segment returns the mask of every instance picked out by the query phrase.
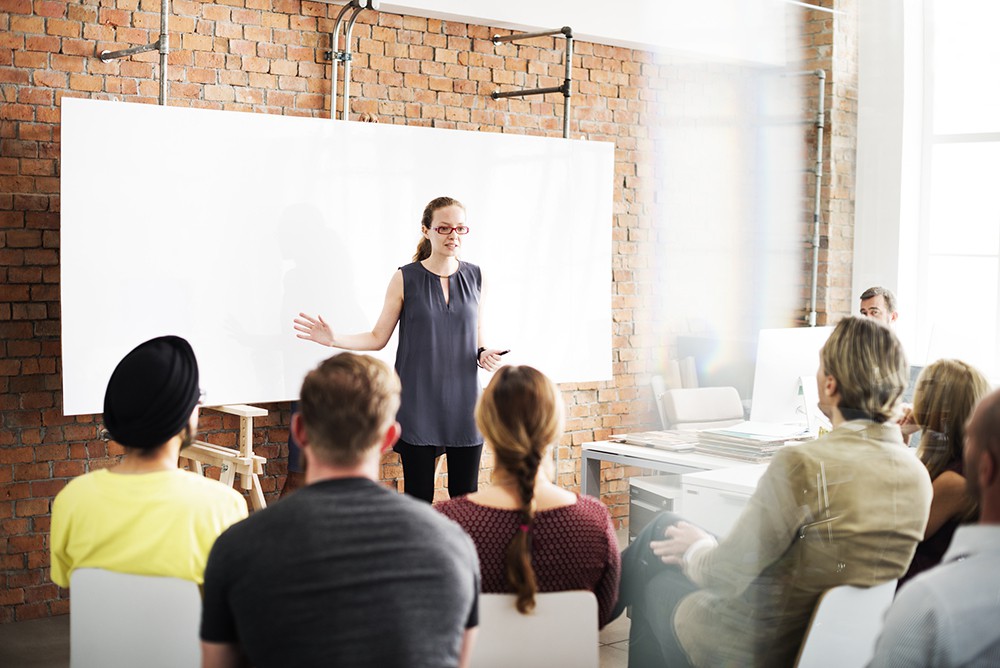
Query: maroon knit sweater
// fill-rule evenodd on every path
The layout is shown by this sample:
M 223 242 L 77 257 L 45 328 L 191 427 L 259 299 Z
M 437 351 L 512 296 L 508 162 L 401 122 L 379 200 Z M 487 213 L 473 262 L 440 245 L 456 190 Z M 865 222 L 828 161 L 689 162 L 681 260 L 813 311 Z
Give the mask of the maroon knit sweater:
M 617 599 L 621 565 L 614 529 L 607 509 L 594 497 L 580 496 L 575 504 L 537 512 L 531 531 L 532 545 L 532 563 L 540 592 L 588 590 L 595 592 L 599 608 L 599 626 L 604 627 Z M 480 506 L 463 496 L 436 505 L 437 510 L 463 527 L 473 540 L 478 552 L 481 570 L 482 593 L 511 593 L 506 583 L 504 562 L 507 546 L 520 527 L 520 511 Z

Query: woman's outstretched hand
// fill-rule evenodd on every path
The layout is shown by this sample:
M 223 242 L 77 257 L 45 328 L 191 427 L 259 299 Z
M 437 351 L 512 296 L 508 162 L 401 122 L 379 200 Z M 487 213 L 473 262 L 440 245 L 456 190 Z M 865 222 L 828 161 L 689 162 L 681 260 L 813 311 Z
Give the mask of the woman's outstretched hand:
M 297 337 L 301 339 L 312 341 L 325 346 L 333 346 L 334 336 L 331 328 L 323 319 L 319 314 L 314 318 L 304 313 L 299 313 L 299 317 L 294 320 L 294 327 L 297 332 Z

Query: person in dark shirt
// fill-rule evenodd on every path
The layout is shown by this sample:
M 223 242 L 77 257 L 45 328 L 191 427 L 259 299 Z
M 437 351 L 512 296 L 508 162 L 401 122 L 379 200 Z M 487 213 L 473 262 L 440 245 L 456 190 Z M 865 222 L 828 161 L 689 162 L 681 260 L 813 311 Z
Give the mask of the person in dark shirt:
M 205 573 L 201 634 L 204 668 L 241 665 L 245 660 L 257 668 L 323 666 L 387 668 L 466 666 L 478 617 L 479 568 L 474 544 L 460 528 L 422 502 L 388 489 L 378 482 L 380 456 L 394 444 L 401 430 L 394 418 L 399 404 L 399 379 L 386 364 L 367 356 L 345 353 L 326 360 L 306 376 L 301 392 L 301 409 L 291 424 L 306 461 L 306 487 L 225 531 L 212 548 Z
M 481 327 L 484 281 L 480 267 L 458 259 L 464 236 L 469 232 L 464 205 L 451 197 L 437 197 L 425 206 L 421 222 L 421 239 L 412 262 L 397 270 L 390 281 L 381 315 L 371 331 L 354 334 L 335 333 L 323 318 L 300 313 L 294 324 L 300 338 L 331 347 L 359 351 L 383 349 L 399 323 L 399 335 L 395 366 L 402 383 L 402 401 L 398 417 L 403 432 L 394 449 L 401 455 L 406 493 L 432 503 L 434 493 L 435 461 L 443 452 L 448 458 L 448 492 L 452 498 L 477 490 L 483 440 L 475 426 L 473 413 L 479 390 L 477 365 L 490 371 L 499 367 L 503 351 L 487 347 Z

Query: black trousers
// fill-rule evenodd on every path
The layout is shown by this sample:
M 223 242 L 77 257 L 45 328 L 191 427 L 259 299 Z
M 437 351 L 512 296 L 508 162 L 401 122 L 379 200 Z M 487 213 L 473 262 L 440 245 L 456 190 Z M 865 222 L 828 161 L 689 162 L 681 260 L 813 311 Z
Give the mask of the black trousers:
M 622 554 L 622 571 L 618 602 L 612 617 L 617 617 L 627 606 L 631 606 L 628 668 L 688 668 L 690 663 L 674 632 L 673 617 L 677 606 L 684 597 L 699 588 L 676 566 L 664 564 L 649 548 L 650 540 L 662 540 L 667 527 L 683 519 L 678 515 L 666 512 L 650 522 Z
M 400 454 L 403 469 L 405 493 L 428 502 L 433 502 L 435 480 L 434 475 L 437 455 L 444 453 L 447 458 L 449 496 L 453 498 L 477 491 L 482 445 L 459 447 L 418 446 L 399 441 L 393 449 Z

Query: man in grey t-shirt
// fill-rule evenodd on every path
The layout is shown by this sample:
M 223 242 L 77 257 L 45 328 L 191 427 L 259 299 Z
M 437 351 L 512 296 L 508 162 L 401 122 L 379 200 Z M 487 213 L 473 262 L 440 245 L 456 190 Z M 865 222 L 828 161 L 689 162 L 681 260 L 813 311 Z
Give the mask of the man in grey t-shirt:
M 391 491 L 378 483 L 380 457 L 399 437 L 399 426 L 394 419 L 399 403 L 399 381 L 390 367 L 370 357 L 344 352 L 324 362 L 307 376 L 302 388 L 300 413 L 293 418 L 292 429 L 306 460 L 306 487 L 226 531 L 215 543 L 206 568 L 201 633 L 204 667 L 235 666 L 245 660 L 258 668 L 326 665 L 375 667 L 466 666 L 478 617 L 479 567 L 474 544 L 459 527 L 424 503 Z

